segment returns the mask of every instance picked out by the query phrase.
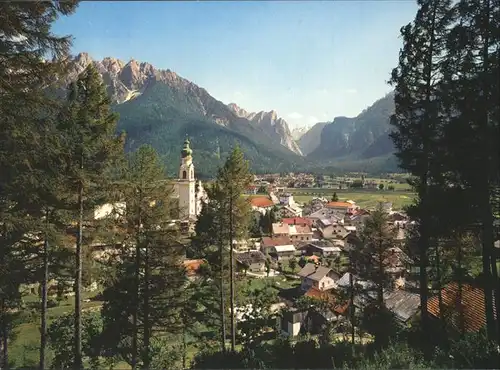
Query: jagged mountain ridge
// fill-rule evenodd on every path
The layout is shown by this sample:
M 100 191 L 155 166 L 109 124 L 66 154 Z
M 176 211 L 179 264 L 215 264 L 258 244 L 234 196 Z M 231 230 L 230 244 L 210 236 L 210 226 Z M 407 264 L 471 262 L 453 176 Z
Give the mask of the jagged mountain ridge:
M 150 144 L 154 146 L 165 161 L 170 173 L 175 173 L 178 165 L 178 153 L 186 135 L 190 136 L 199 170 L 204 176 L 213 176 L 225 157 L 236 144 L 240 145 L 251 163 L 254 172 L 291 170 L 304 161 L 301 157 L 287 148 L 275 137 L 270 136 L 259 126 L 245 118 L 237 115 L 226 105 L 212 97 L 206 90 L 168 70 L 160 70 L 147 63 L 141 63 L 134 60 L 125 63 L 115 58 L 105 58 L 101 61 L 95 61 L 87 53 L 82 53 L 74 58 L 73 69 L 69 74 L 66 82 L 76 79 L 77 75 L 91 63 L 99 70 L 114 104 L 114 110 L 120 113 L 119 129 L 127 132 L 126 150 L 133 150 L 142 144 Z
M 261 111 L 257 113 L 250 113 L 233 102 L 227 105 L 234 113 L 240 117 L 245 118 L 252 122 L 255 126 L 260 128 L 267 134 L 279 141 L 284 146 L 299 155 L 303 155 L 298 145 L 292 135 L 287 122 L 283 118 L 279 118 L 275 110 L 268 112 Z
M 325 125 L 321 132 L 319 146 L 311 152 L 307 157 L 318 159 L 338 160 L 342 158 L 346 158 L 359 160 L 390 155 L 395 150 L 388 135 L 391 129 L 389 119 L 394 110 L 394 93 L 391 92 L 377 101 L 354 118 L 344 117 L 337 117 L 330 123 Z

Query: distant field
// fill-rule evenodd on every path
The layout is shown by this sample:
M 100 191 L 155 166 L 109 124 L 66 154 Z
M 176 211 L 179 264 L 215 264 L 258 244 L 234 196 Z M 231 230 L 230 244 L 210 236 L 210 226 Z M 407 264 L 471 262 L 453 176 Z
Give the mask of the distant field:
M 337 191 L 337 195 L 340 201 L 352 200 L 359 206 L 363 208 L 373 208 L 380 202 L 391 202 L 393 205 L 393 209 L 401 209 L 405 206 L 411 204 L 415 196 L 415 194 L 409 192 L 377 191 L 350 191 L 346 192 L 342 191 Z M 316 195 L 310 194 L 294 194 L 294 199 L 298 202 L 308 202 Z M 333 190 L 328 193 L 323 193 L 320 195 L 330 199 L 333 194 Z
M 359 206 L 363 208 L 374 208 L 380 202 L 391 202 L 393 205 L 393 209 L 400 210 L 405 206 L 411 204 L 416 195 L 409 191 L 403 191 L 399 190 L 393 191 L 371 189 L 373 190 L 341 190 L 318 188 L 305 188 L 301 189 L 295 188 L 288 188 L 285 190 L 293 195 L 295 200 L 300 203 L 306 203 L 310 201 L 315 197 L 324 197 L 328 199 L 332 197 L 335 191 L 340 201 L 352 200 Z M 266 194 L 258 194 L 254 196 L 263 196 Z
M 388 186 L 392 186 L 397 190 L 411 190 L 411 188 L 409 184 L 408 185 L 404 179 L 404 178 L 391 179 L 385 178 L 378 178 L 366 177 L 365 180 L 367 182 L 373 182 L 378 184 L 382 183 L 386 189 Z M 350 181 L 361 180 L 361 177 L 339 177 L 334 179 L 337 181 L 347 180 Z M 404 183 L 398 183 L 398 181 L 404 181 Z

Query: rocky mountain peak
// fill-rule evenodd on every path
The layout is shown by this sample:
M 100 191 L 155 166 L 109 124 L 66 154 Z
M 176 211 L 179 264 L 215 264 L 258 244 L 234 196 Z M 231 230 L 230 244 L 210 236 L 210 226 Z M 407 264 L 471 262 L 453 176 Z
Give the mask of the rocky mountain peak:
M 302 152 L 293 138 L 287 123 L 284 119 L 280 118 L 275 110 L 271 110 L 270 112 L 261 111 L 257 113 L 250 113 L 245 110 L 234 103 L 230 103 L 228 106 L 237 116 L 245 118 L 251 121 L 252 124 L 266 132 L 269 136 L 279 140 L 281 144 L 297 154 L 302 155 Z
M 89 54 L 85 52 L 80 52 L 75 58 L 75 62 L 81 65 L 87 66 L 88 65 L 93 61 Z

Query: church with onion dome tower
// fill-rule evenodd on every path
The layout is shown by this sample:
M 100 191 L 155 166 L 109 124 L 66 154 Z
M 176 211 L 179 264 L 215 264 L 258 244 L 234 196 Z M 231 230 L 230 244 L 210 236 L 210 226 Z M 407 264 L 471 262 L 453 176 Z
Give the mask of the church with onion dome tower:
M 186 138 L 181 153 L 181 162 L 179 170 L 179 176 L 176 185 L 176 191 L 179 201 L 179 214 L 180 220 L 195 222 L 201 211 L 203 200 L 206 199 L 206 194 L 201 182 L 201 181 L 196 182 L 192 154 L 192 150 L 190 147 L 190 142 L 188 138 Z

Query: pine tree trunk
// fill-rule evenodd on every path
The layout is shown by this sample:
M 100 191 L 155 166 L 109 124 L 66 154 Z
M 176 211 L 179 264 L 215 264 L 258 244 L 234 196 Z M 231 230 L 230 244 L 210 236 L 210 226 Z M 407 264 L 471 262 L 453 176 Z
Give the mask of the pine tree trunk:
M 491 145 L 486 145 L 484 148 L 486 156 L 482 159 L 485 161 L 484 176 L 482 180 L 482 188 L 480 194 L 482 198 L 481 217 L 482 228 L 481 232 L 482 246 L 482 257 L 483 271 L 485 282 L 485 306 L 488 338 L 491 340 L 497 340 L 493 308 L 493 288 L 497 281 L 492 280 L 492 254 L 494 246 L 493 229 L 493 218 L 490 195 L 490 179 Z M 489 66 L 489 53 L 490 41 L 489 36 L 490 0 L 485 0 L 482 12 L 484 17 L 481 32 L 483 36 L 482 59 L 483 69 L 482 84 L 483 96 L 485 100 L 482 105 L 481 126 L 482 136 L 487 144 L 491 141 L 489 129 L 489 100 L 490 82 L 488 78 Z
M 428 111 L 430 108 L 431 98 L 432 65 L 434 54 L 436 14 L 439 1 L 434 1 L 429 34 L 430 36 L 427 63 L 427 76 L 425 76 L 426 84 L 426 117 L 423 122 L 422 129 L 422 155 L 424 159 L 422 175 L 420 177 L 420 184 L 421 188 L 420 195 L 422 210 L 419 244 L 420 256 L 420 288 L 422 328 L 424 333 L 428 332 L 429 326 L 428 301 L 428 284 L 427 269 L 428 263 L 427 252 L 430 242 L 430 237 L 428 227 L 430 216 L 428 204 L 429 158 L 429 140 L 428 125 L 431 118 Z
M 132 328 L 133 332 L 132 335 L 131 358 L 131 363 L 132 369 L 136 369 L 138 360 L 138 347 L 139 325 L 138 321 L 140 300 L 140 296 L 139 292 L 140 286 L 140 273 L 141 257 L 140 244 L 141 242 L 140 237 L 140 233 L 141 221 L 139 218 L 137 233 L 135 251 L 134 282 L 134 301 L 132 317 Z
M 229 201 L 229 229 L 230 257 L 230 296 L 231 334 L 231 351 L 235 353 L 236 339 L 235 314 L 235 304 L 234 281 L 234 267 L 233 244 L 233 198 L 232 200 L 233 195 L 231 190 Z
M 47 313 L 48 285 L 49 263 L 48 253 L 49 245 L 47 231 L 44 236 L 43 257 L 43 273 L 41 285 L 41 317 L 40 340 L 40 353 L 39 366 L 40 370 L 45 369 L 45 360 L 47 341 Z M 46 229 L 48 226 L 48 219 L 50 213 L 46 212 Z
M 83 184 L 79 184 L 79 189 L 78 200 L 79 206 L 78 229 L 78 235 L 76 247 L 76 265 L 75 288 L 75 305 L 74 352 L 74 367 L 78 369 L 83 368 L 82 358 L 81 337 L 81 296 L 82 274 L 82 261 L 83 227 L 83 214 L 84 210 L 83 203 Z
M 442 326 L 443 332 L 443 334 L 446 327 L 445 320 L 443 316 L 443 308 L 444 310 L 443 301 L 442 291 L 441 272 L 441 264 L 440 255 L 439 242 L 435 241 L 435 248 L 436 270 L 436 275 L 438 294 L 438 303 L 440 316 L 439 318 Z
M 354 354 L 355 342 L 355 316 L 354 295 L 354 284 L 353 275 L 352 260 L 352 256 L 350 256 L 349 276 L 350 294 L 350 300 L 349 304 L 350 308 L 351 330 L 351 341 L 353 354 Z
M 145 249 L 144 258 L 144 309 L 143 307 L 144 315 L 144 333 L 143 354 L 144 352 L 143 361 L 143 366 L 146 370 L 150 368 L 150 346 L 151 328 L 151 324 L 149 314 L 150 305 L 149 294 L 150 275 L 149 256 L 149 245 L 146 245 Z
M 460 333 L 462 337 L 465 335 L 465 326 L 464 313 L 462 301 L 463 283 L 462 257 L 462 245 L 460 242 L 458 245 L 458 254 L 457 258 L 458 272 L 458 305 L 459 321 L 459 325 Z
M 482 230 L 481 234 L 482 242 L 482 261 L 484 280 L 485 304 L 486 316 L 487 332 L 489 340 L 496 340 L 496 324 L 494 319 L 493 304 L 493 285 L 491 269 L 492 256 L 491 255 L 493 243 L 493 229 L 492 225 L 493 219 L 491 213 L 487 211 L 491 209 L 488 198 L 488 205 L 483 203 L 482 226 Z
M 379 278 L 377 290 L 377 299 L 380 311 L 384 308 L 383 294 L 384 284 L 384 271 L 383 260 L 384 256 L 383 255 L 382 237 L 383 236 L 379 235 L 380 238 L 378 252 L 378 268 Z
M 9 369 L 8 342 L 8 323 L 6 302 L 5 298 L 2 298 L 1 303 L 1 309 L 0 311 L 2 315 L 1 320 L 1 327 L 0 340 L 2 344 L 1 352 L 2 358 L 2 369 Z
M 221 328 L 221 346 L 222 352 L 226 352 L 226 323 L 225 316 L 224 291 L 224 254 L 223 231 L 223 223 L 221 219 L 220 223 L 219 236 L 219 243 L 220 265 L 220 306 Z

